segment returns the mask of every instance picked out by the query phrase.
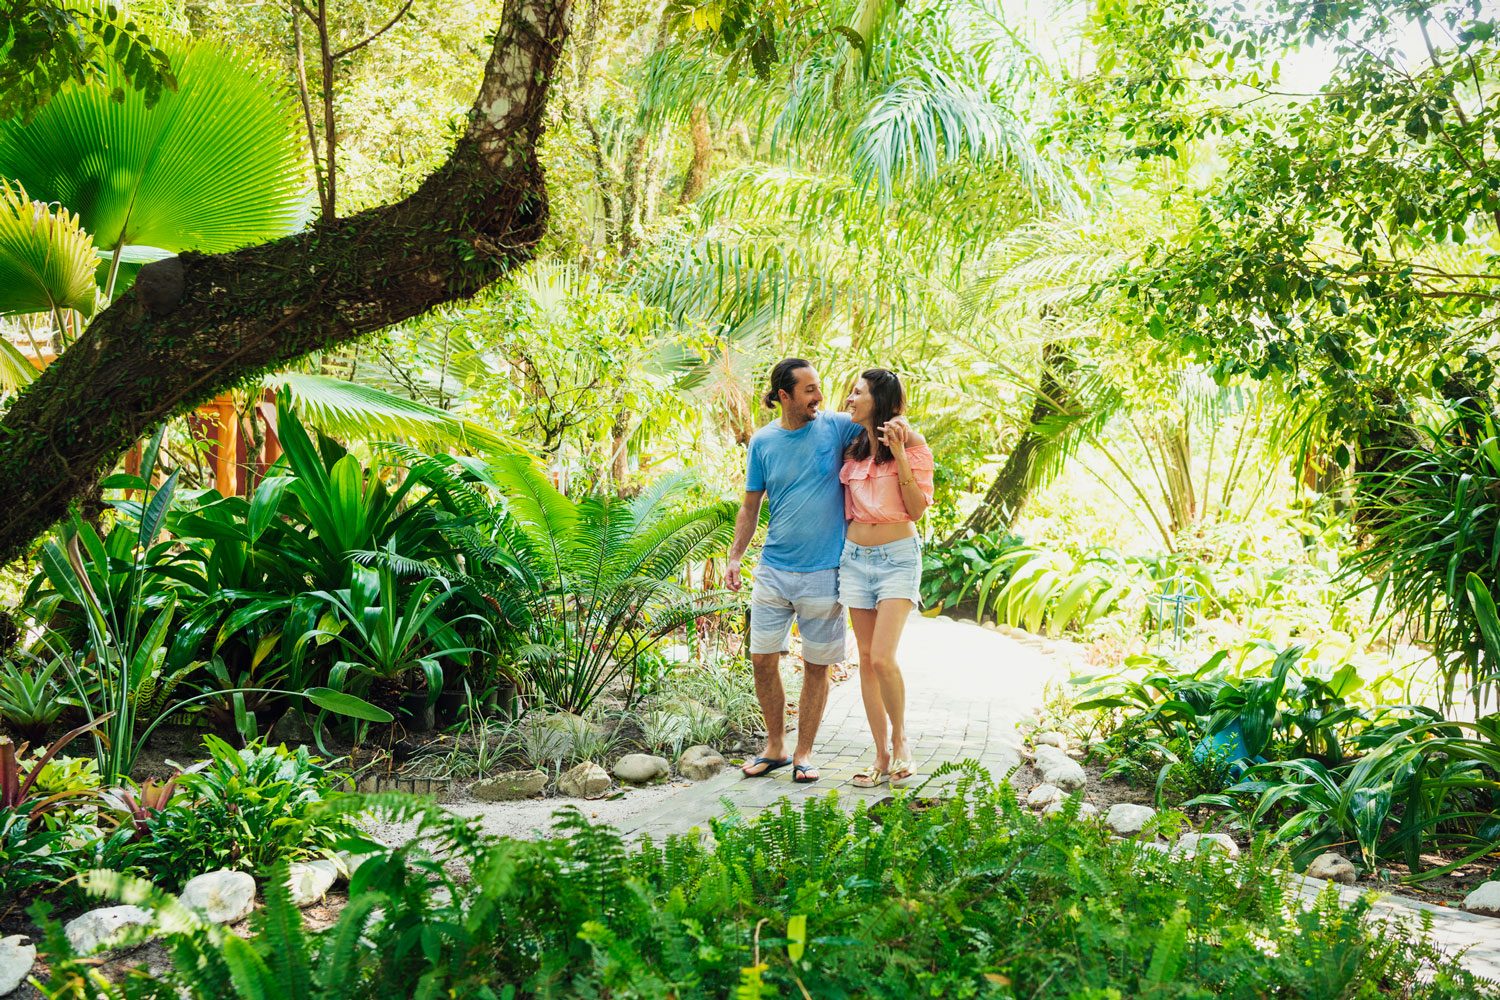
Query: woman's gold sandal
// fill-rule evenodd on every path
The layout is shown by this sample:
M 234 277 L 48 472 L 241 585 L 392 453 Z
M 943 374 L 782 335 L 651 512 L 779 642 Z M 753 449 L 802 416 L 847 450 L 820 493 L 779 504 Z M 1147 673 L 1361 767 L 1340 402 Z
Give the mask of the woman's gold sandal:
M 855 774 L 851 777 L 851 782 L 855 787 L 868 788 L 873 788 L 885 783 L 889 777 L 888 772 L 872 765 L 871 767 Z
M 893 784 L 907 780 L 915 775 L 915 764 L 913 760 L 904 758 L 894 758 L 886 775 Z

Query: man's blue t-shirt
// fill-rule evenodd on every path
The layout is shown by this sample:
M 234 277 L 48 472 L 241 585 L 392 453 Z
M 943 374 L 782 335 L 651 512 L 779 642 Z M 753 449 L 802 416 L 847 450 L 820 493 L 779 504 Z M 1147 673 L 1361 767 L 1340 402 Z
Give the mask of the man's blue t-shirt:
M 763 565 L 789 572 L 811 572 L 839 567 L 846 528 L 843 491 L 839 476 L 844 450 L 864 429 L 843 412 L 820 413 L 794 432 L 782 428 L 779 419 L 759 429 L 751 439 L 748 452 L 746 491 L 765 491 L 769 512 L 768 534 L 760 557 Z

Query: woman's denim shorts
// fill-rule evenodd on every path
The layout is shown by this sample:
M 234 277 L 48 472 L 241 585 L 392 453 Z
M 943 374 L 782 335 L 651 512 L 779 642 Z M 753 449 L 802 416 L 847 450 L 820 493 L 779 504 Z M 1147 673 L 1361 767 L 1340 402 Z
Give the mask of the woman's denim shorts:
M 917 537 L 908 537 L 877 546 L 862 546 L 846 540 L 839 568 L 839 600 L 845 607 L 853 609 L 875 609 L 881 600 L 899 598 L 911 601 L 914 607 L 920 607 L 920 585 L 922 569 L 922 551 Z

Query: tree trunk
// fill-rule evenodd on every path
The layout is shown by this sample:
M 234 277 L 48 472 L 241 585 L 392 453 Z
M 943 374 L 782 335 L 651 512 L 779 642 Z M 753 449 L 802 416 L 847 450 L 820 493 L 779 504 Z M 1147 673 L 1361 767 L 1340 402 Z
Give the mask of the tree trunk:
M 696 200 L 707 186 L 713 162 L 714 150 L 707 111 L 701 103 L 693 107 L 690 117 L 690 129 L 693 148 L 693 156 L 687 172 L 679 202 L 684 205 L 689 204 Z
M 1019 440 L 981 502 L 950 542 L 969 534 L 981 534 L 1011 527 L 1029 496 L 1035 482 L 1034 467 L 1038 455 L 1049 436 L 1042 428 L 1047 421 L 1061 413 L 1069 405 L 1068 375 L 1072 368 L 1071 359 L 1061 345 L 1050 343 L 1043 346 L 1041 380 L 1028 427 Z
M 264 245 L 217 256 L 188 253 L 143 267 L 133 290 L 96 318 L 84 336 L 23 393 L 0 424 L 0 565 L 10 561 L 67 511 L 69 502 L 85 494 L 131 442 L 191 405 L 316 349 L 324 349 L 423 313 L 437 305 L 469 296 L 530 258 L 547 225 L 547 199 L 535 148 L 543 128 L 547 90 L 567 29 L 568 0 L 518 0 L 506 10 L 466 132 L 447 162 L 406 199 Z

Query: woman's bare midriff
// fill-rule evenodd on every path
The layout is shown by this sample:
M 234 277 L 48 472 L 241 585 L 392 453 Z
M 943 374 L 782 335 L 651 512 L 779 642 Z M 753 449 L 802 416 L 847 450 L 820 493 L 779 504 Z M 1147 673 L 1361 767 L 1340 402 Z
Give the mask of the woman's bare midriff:
M 857 545 L 866 546 L 876 546 L 915 536 L 917 532 L 913 521 L 882 523 L 866 523 L 854 521 L 848 523 L 846 535 L 847 539 Z

